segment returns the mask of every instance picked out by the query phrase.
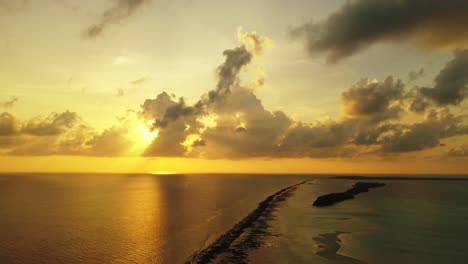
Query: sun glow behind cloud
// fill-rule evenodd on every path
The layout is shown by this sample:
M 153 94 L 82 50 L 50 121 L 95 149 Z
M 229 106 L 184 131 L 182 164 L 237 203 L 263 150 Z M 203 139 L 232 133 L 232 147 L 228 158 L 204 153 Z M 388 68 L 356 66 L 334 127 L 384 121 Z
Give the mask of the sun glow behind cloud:
M 152 129 L 153 123 L 154 125 L 154 120 L 149 121 L 145 123 L 141 120 L 136 120 L 136 122 L 131 135 L 132 140 L 136 143 L 134 149 L 140 151 L 145 149 L 154 139 L 158 137 L 159 130 L 157 129 Z

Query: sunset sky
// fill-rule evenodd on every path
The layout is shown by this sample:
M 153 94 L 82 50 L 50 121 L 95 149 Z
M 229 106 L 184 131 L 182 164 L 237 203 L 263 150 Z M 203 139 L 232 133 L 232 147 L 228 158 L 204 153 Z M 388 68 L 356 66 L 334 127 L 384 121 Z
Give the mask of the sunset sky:
M 0 0 L 0 171 L 45 172 L 138 172 L 161 173 L 242 172 L 271 173 L 468 173 L 468 166 L 468 44 L 468 1 L 413 0 L 296 0 L 288 1 L 272 0 L 226 1 L 204 0 Z

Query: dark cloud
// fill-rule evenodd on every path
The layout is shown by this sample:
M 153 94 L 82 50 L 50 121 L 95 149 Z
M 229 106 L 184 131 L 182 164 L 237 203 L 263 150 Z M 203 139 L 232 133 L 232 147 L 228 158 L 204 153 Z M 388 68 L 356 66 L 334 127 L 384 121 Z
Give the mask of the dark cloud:
M 409 109 L 411 112 L 418 113 L 424 113 L 428 107 L 429 108 L 432 105 L 430 101 L 423 96 L 422 96 L 418 94 L 416 95 L 411 97 L 411 100 L 409 105 Z
M 121 22 L 125 20 L 131 16 L 139 9 L 145 4 L 152 0 L 113 0 L 112 2 L 114 3 L 111 7 L 103 12 L 100 17 L 98 22 L 88 27 L 84 33 L 84 38 L 95 38 L 100 36 L 106 29 L 109 25 Z
M 7 108 L 11 108 L 15 106 L 19 99 L 16 97 L 12 97 L 11 99 L 1 102 L 0 103 L 0 107 Z
M 32 119 L 26 123 L 22 129 L 22 132 L 28 134 L 39 136 L 49 136 L 56 135 L 60 134 L 64 132 L 75 125 L 79 119 L 78 115 L 74 112 L 67 111 L 62 113 L 53 113 L 44 119 L 39 117 Z
M 468 134 L 468 127 L 463 121 L 462 117 L 457 117 L 452 114 L 446 109 L 438 109 L 427 112 L 424 121 L 412 124 L 402 124 L 396 123 L 379 126 L 373 129 L 360 132 L 353 143 L 360 145 L 378 145 L 381 152 L 405 152 L 418 151 L 441 146 L 441 140 L 452 136 Z
M 421 88 L 421 94 L 433 100 L 440 105 L 446 105 L 450 104 L 455 105 L 464 100 L 468 92 L 468 50 L 457 50 L 454 54 L 454 59 L 448 62 L 444 68 L 439 73 L 435 79 L 435 86 L 432 88 Z
M 384 82 L 373 81 L 365 79 L 355 84 L 349 89 L 342 94 L 342 104 L 344 113 L 349 117 L 354 118 L 368 118 L 377 121 L 398 117 L 400 111 L 400 107 L 398 103 L 404 96 L 404 85 L 400 80 L 394 81 L 390 75 Z
M 466 26 L 468 22 L 468 1 L 462 0 L 441 1 L 437 0 L 356 0 L 348 1 L 338 10 L 322 21 L 308 23 L 296 28 L 292 32 L 293 36 L 302 37 L 306 40 L 307 49 L 312 54 L 318 52 L 328 52 L 330 62 L 335 62 L 367 48 L 373 44 L 384 41 L 392 41 L 396 42 L 405 41 L 413 42 L 425 48 L 463 48 L 468 46 L 468 30 Z
M 337 122 L 331 120 L 324 122 L 319 122 L 315 124 L 307 124 L 299 123 L 292 126 L 287 130 L 279 146 L 278 156 L 285 157 L 332 157 L 341 156 L 342 152 L 349 144 L 356 128 L 356 121 L 351 121 Z
M 208 92 L 209 93 L 192 106 L 187 106 L 181 97 L 177 103 L 173 103 L 165 109 L 163 113 L 157 113 L 160 115 L 155 115 L 155 128 L 164 128 L 171 122 L 176 121 L 179 117 L 194 116 L 198 116 L 205 115 L 207 108 L 214 107 L 222 107 L 225 98 L 229 96 L 233 87 L 238 87 L 240 82 L 239 78 L 239 74 L 242 68 L 249 64 L 254 56 L 261 55 L 268 42 L 268 40 L 259 36 L 255 33 L 242 33 L 238 31 L 239 38 L 244 44 L 233 49 L 224 50 L 223 54 L 226 60 L 217 68 L 217 77 L 218 81 L 215 89 Z

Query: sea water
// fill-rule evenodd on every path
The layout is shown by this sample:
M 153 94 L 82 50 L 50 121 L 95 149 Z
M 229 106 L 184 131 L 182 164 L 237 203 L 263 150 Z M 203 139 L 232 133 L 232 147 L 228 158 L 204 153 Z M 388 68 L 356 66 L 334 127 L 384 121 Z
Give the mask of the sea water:
M 323 208 L 310 206 L 318 195 L 347 190 L 357 180 L 344 180 L 320 179 L 301 187 L 277 213 L 277 217 L 273 222 L 272 227 L 279 236 L 271 236 L 265 246 L 251 254 L 252 262 L 277 263 L 372 263 L 387 264 L 468 263 L 468 181 L 397 180 L 377 180 L 386 184 L 384 187 L 372 189 L 367 193 L 358 194 L 354 199 Z M 326 252 L 327 248 L 333 246 L 330 237 L 335 237 L 340 249 L 335 253 Z M 328 237 L 328 243 L 320 243 L 324 237 Z
M 312 207 L 315 197 L 328 193 L 346 191 L 356 180 L 330 179 L 318 176 L 275 175 L 161 175 L 71 174 L 2 174 L 0 178 L 0 263 L 183 263 L 194 253 L 206 247 L 255 208 L 259 202 L 280 189 L 308 179 L 313 180 L 301 186 L 276 210 L 274 219 L 270 223 L 271 235 L 267 235 L 261 248 L 249 252 L 249 260 L 253 263 L 465 263 L 468 258 L 468 181 L 378 180 L 387 186 L 357 195 L 355 199 L 324 208 Z
M 0 178 L 0 263 L 183 263 L 195 252 L 202 249 L 222 234 L 256 207 L 264 198 L 280 189 L 303 180 L 306 176 L 230 175 L 163 175 L 51 174 L 32 174 L 10 175 L 2 174 Z

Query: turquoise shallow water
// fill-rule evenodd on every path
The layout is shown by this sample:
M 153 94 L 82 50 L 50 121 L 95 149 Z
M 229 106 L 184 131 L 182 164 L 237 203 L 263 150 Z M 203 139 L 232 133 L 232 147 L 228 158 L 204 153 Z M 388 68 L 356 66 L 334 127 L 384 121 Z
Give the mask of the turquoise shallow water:
M 379 181 L 387 184 L 387 186 L 357 195 L 355 199 L 342 202 L 334 206 L 322 208 L 312 207 L 313 197 L 327 193 L 345 191 L 355 180 L 318 180 L 313 184 L 305 185 L 279 210 L 277 218 L 273 224 L 280 236 L 270 238 L 269 245 L 252 254 L 252 259 L 258 262 L 281 263 L 449 263 L 466 263 L 468 256 L 467 244 L 468 239 L 468 181 Z M 324 234 L 331 234 L 337 232 L 344 232 L 338 235 L 340 247 L 335 256 L 322 256 L 315 254 L 324 250 L 314 238 Z
M 320 177 L 269 175 L 185 175 L 171 176 L 145 175 L 97 175 L 33 174 L 27 175 L 0 175 L 0 263 L 182 263 L 192 254 L 208 245 L 255 208 L 259 202 L 280 189 L 307 179 L 319 178 L 303 185 L 276 210 L 274 219 L 269 223 L 272 235 L 267 236 L 262 247 L 250 252 L 249 259 L 254 263 L 466 263 L 468 252 L 466 245 L 468 241 L 468 181 L 382 181 L 388 185 L 359 195 L 355 198 L 325 209 L 310 206 L 318 195 L 346 190 L 355 180 L 333 180 Z

